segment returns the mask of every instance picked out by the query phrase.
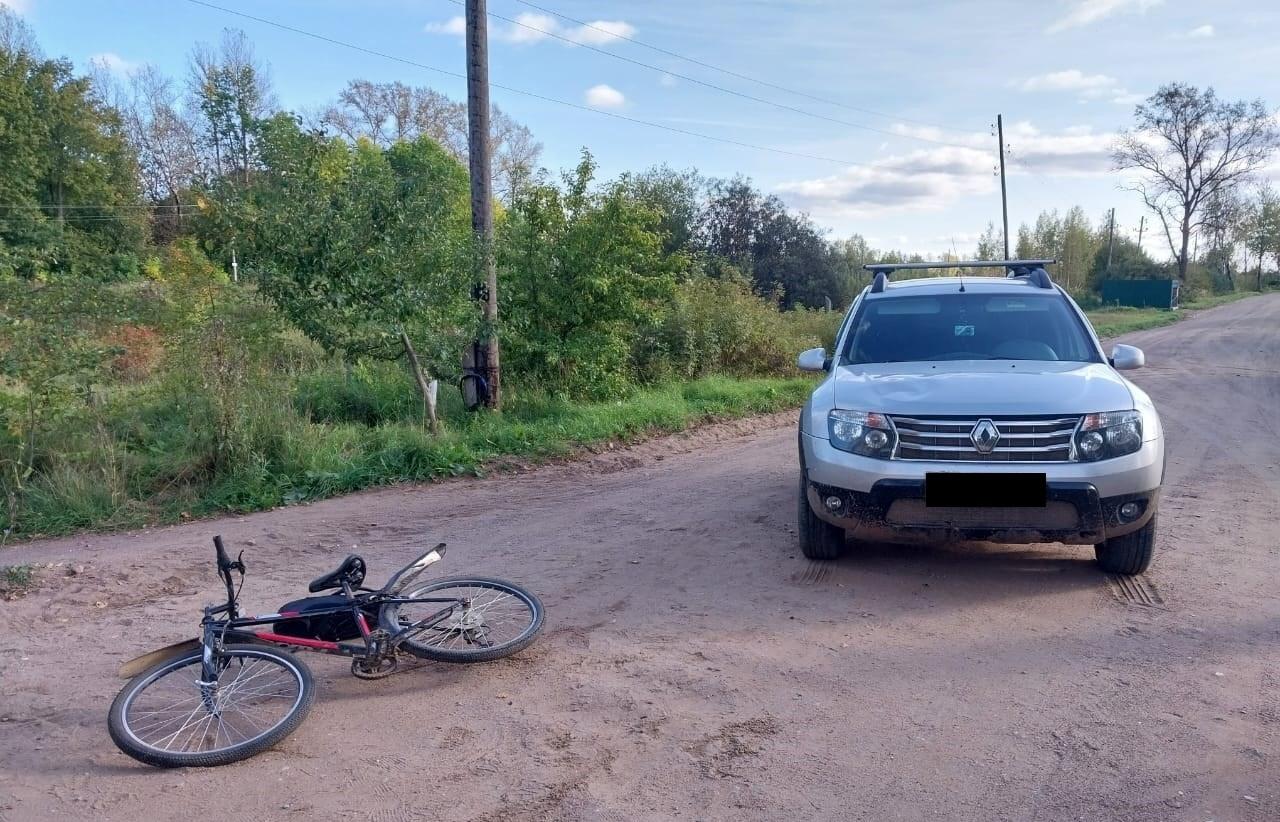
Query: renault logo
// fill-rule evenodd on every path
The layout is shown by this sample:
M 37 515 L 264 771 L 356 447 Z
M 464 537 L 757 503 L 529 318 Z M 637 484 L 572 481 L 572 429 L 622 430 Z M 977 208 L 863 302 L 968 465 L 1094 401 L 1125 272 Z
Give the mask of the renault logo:
M 998 429 L 990 419 L 980 419 L 970 433 L 970 438 L 975 448 L 978 452 L 986 454 L 992 451 L 1000 439 L 1001 435 Z

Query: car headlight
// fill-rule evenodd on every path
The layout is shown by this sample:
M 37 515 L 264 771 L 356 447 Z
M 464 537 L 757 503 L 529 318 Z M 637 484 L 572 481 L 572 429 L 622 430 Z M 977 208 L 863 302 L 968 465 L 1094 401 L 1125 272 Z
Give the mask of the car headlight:
M 828 418 L 829 440 L 835 448 L 860 455 L 886 459 L 891 456 L 896 446 L 896 431 L 888 417 L 880 413 L 845 410 L 832 410 Z
M 1139 451 L 1143 441 L 1141 415 L 1137 410 L 1089 414 L 1085 416 L 1077 432 L 1075 439 L 1076 457 L 1081 461 L 1093 461 L 1121 456 Z

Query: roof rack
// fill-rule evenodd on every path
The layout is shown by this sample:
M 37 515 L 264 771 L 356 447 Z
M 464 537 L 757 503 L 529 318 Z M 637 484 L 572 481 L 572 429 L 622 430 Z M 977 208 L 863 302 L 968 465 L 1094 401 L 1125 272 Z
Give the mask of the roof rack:
M 889 276 L 898 270 L 921 270 L 955 268 L 1006 268 L 1008 277 L 1027 277 L 1029 281 L 1041 288 L 1052 288 L 1053 284 L 1044 266 L 1057 264 L 1057 259 L 1034 259 L 1029 260 L 959 261 L 893 263 L 867 264 L 862 267 L 866 270 L 875 273 L 875 278 L 870 290 L 871 294 L 883 292 Z

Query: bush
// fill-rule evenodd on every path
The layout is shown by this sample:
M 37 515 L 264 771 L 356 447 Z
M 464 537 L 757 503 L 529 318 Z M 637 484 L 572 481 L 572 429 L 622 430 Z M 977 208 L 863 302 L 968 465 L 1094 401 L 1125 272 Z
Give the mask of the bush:
M 675 297 L 652 336 L 636 342 L 637 372 L 648 382 L 672 376 L 687 378 L 719 373 L 741 375 L 794 373 L 795 356 L 802 350 L 821 345 L 830 348 L 841 317 L 838 312 L 815 311 L 799 308 L 783 313 L 753 293 L 744 280 L 737 278 L 714 279 L 701 276 L 678 286 Z

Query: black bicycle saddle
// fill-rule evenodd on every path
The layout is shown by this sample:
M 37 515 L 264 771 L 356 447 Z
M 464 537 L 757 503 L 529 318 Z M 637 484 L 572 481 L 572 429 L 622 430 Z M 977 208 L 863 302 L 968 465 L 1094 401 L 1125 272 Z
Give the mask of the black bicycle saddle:
M 308 586 L 308 590 L 313 593 L 333 589 L 340 588 L 345 580 L 353 588 L 357 588 L 363 583 L 366 572 L 366 564 L 360 556 L 352 554 L 348 556 L 337 569 L 312 581 Z

